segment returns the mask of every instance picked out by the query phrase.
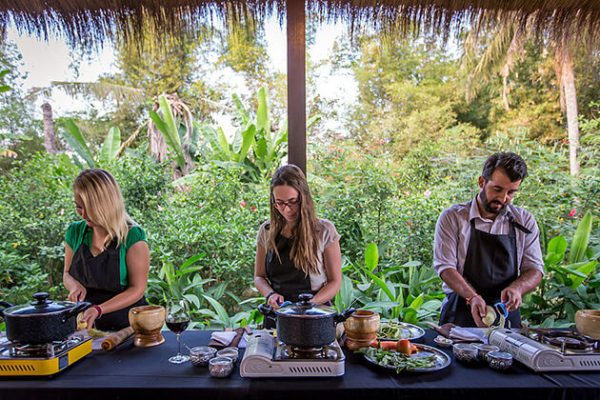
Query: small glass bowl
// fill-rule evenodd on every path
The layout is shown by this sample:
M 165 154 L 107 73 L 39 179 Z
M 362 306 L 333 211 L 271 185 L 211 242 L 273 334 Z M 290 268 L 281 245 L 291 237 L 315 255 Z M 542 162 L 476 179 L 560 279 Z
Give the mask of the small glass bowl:
M 197 367 L 204 367 L 208 365 L 210 359 L 214 358 L 217 351 L 216 349 L 208 346 L 200 346 L 198 347 L 194 347 L 190 349 L 190 359 L 193 365 Z
M 491 352 L 498 351 L 500 351 L 500 348 L 498 346 L 486 344 L 478 344 L 474 346 L 477 348 L 478 352 L 478 359 L 480 362 L 484 362 L 488 363 L 489 361 L 487 358 L 487 354 Z
M 477 361 L 478 357 L 478 349 L 473 344 L 467 343 L 458 343 L 453 345 L 453 353 L 456 359 L 461 362 L 466 363 L 471 363 Z
M 209 360 L 209 371 L 212 376 L 218 378 L 224 378 L 229 376 L 233 370 L 234 366 L 234 363 L 232 359 L 228 357 L 216 357 Z
M 444 348 L 452 346 L 453 342 L 452 340 L 441 335 L 439 335 L 433 339 L 436 344 L 440 347 L 444 347 Z
M 223 349 L 216 352 L 216 356 L 219 357 L 227 357 L 231 358 L 234 363 L 238 360 L 239 352 L 237 348 L 229 347 Z
M 513 357 L 510 353 L 506 352 L 498 351 L 488 352 L 487 357 L 489 365 L 492 369 L 503 371 L 509 369 L 512 365 L 513 361 Z

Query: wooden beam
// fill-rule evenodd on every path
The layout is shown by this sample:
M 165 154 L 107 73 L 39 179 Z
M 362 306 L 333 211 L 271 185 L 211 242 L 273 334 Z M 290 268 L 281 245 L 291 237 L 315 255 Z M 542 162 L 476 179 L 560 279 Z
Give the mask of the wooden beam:
M 297 165 L 306 173 L 306 90 L 305 81 L 306 77 L 305 64 L 306 43 L 305 14 L 305 0 L 286 0 L 287 36 L 287 70 L 288 96 L 288 162 Z

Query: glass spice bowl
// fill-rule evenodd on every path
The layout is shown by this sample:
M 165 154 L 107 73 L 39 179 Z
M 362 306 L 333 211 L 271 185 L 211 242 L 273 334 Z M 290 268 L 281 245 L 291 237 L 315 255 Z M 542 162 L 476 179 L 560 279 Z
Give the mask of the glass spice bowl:
M 513 362 L 513 358 L 511 354 L 506 352 L 498 351 L 488 352 L 487 357 L 490 368 L 501 371 L 506 370 L 510 368 Z
M 205 346 L 197 346 L 199 347 L 194 347 L 190 349 L 190 358 L 193 365 L 197 367 L 204 367 L 208 366 L 210 359 L 214 358 L 217 351 L 216 349 L 211 347 Z
M 453 353 L 456 359 L 461 362 L 466 363 L 471 363 L 477 361 L 478 357 L 478 349 L 473 344 L 467 343 L 458 343 L 453 345 Z
M 228 347 L 221 350 L 217 351 L 216 356 L 219 357 L 227 357 L 231 358 L 234 363 L 237 361 L 239 354 L 238 348 Z
M 487 354 L 491 352 L 498 351 L 500 351 L 500 348 L 498 346 L 486 344 L 478 344 L 474 346 L 477 348 L 478 352 L 478 359 L 480 362 L 484 362 L 489 363 L 489 361 L 487 358 Z
M 233 370 L 234 366 L 234 363 L 232 359 L 228 357 L 214 357 L 209 362 L 209 372 L 211 376 L 218 378 L 224 378 L 229 376 Z

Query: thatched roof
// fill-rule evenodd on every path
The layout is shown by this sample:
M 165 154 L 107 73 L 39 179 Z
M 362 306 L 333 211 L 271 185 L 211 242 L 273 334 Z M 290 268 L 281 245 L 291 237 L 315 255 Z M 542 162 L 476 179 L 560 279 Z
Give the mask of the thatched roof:
M 12 24 L 21 32 L 33 33 L 39 37 L 62 36 L 72 45 L 86 46 L 97 45 L 113 39 L 133 40 L 140 34 L 143 26 L 149 22 L 155 24 L 159 32 L 192 30 L 195 23 L 208 20 L 240 18 L 251 14 L 258 22 L 275 12 L 283 22 L 286 0 L 0 0 L 0 33 Z M 591 38 L 597 43 L 600 37 L 600 0 L 333 0 L 306 0 L 308 9 L 322 19 L 343 19 L 351 21 L 352 26 L 371 24 L 381 27 L 399 27 L 405 29 L 440 29 L 444 34 L 465 26 L 474 26 L 504 19 L 508 19 L 532 26 L 538 33 L 558 37 L 570 36 Z

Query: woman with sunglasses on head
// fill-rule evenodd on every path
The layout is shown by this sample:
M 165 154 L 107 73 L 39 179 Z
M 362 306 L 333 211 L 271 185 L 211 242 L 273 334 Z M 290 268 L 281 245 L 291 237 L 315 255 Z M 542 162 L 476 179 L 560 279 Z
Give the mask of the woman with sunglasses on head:
M 94 326 L 99 330 L 114 331 L 129 326 L 128 315 L 129 309 L 135 306 L 147 304 L 144 295 L 147 285 L 150 255 L 145 233 L 127 214 L 120 189 L 114 178 L 109 172 L 99 169 L 88 169 L 81 172 L 73 184 L 76 211 L 84 220 L 70 224 L 65 235 L 65 256 L 63 282 L 69 292 L 68 299 L 72 301 L 88 301 L 94 305 L 83 313 L 83 319 L 88 328 Z
M 286 165 L 278 169 L 272 177 L 270 193 L 270 219 L 261 226 L 257 236 L 257 245 L 254 280 L 256 287 L 265 297 L 268 304 L 276 309 L 285 301 L 297 302 L 300 293 L 310 293 L 314 295 L 312 302 L 318 304 L 326 303 L 332 300 L 341 287 L 342 276 L 341 267 L 340 237 L 332 223 L 327 220 L 317 218 L 313 202 L 304 173 L 296 165 Z

